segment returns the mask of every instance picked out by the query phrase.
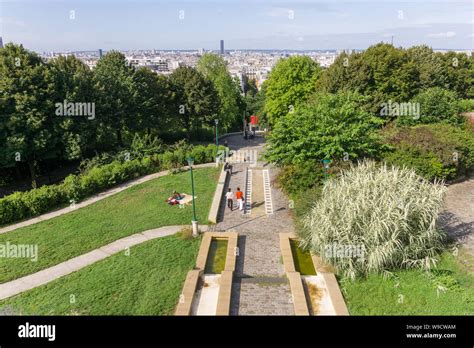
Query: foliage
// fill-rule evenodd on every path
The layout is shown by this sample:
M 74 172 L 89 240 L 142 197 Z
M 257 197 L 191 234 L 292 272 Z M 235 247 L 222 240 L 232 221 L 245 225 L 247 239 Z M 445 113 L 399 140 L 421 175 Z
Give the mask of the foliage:
M 218 114 L 220 110 L 220 102 L 219 97 L 211 81 L 205 77 L 198 71 L 191 67 L 186 66 L 177 68 L 170 76 L 170 81 L 172 86 L 174 99 L 173 107 L 171 112 L 174 119 L 179 121 L 186 130 L 188 139 L 189 139 L 191 130 L 203 126 L 204 124 L 211 125 Z
M 227 133 L 235 124 L 240 124 L 242 111 L 240 107 L 240 103 L 241 96 L 239 87 L 232 78 L 228 71 L 226 62 L 221 56 L 211 53 L 205 53 L 199 60 L 197 64 L 197 70 L 203 74 L 207 78 L 212 81 L 213 85 L 219 96 L 221 107 L 217 118 L 219 119 L 219 128 L 224 129 Z
M 415 268 L 430 269 L 435 262 L 435 256 L 442 246 L 443 235 L 436 227 L 438 212 L 442 207 L 446 189 L 442 184 L 429 182 L 421 178 L 412 170 L 404 168 L 390 168 L 385 165 L 379 167 L 373 162 L 363 162 L 343 173 L 339 178 L 327 181 L 323 187 L 322 198 L 316 202 L 310 212 L 303 220 L 304 228 L 301 237 L 303 246 L 310 249 L 321 257 L 323 261 L 333 265 L 338 272 L 351 279 L 372 273 L 380 273 L 400 268 Z M 335 244 L 340 247 L 363 250 L 359 253 L 339 255 L 328 253 L 328 248 Z
M 149 136 L 152 129 L 158 128 L 162 125 L 166 125 L 171 128 L 169 111 L 172 106 L 172 94 L 170 82 L 167 77 L 160 75 L 145 67 L 135 70 L 133 77 L 133 99 L 136 111 L 136 115 L 132 129 L 141 132 L 146 131 Z
M 459 110 L 462 112 L 474 112 L 474 99 L 461 99 L 463 100 L 459 100 Z
M 268 115 L 269 121 L 271 125 L 275 123 L 289 112 L 297 108 L 306 102 L 311 95 L 316 91 L 315 84 L 321 70 L 320 66 L 308 56 L 293 56 L 288 58 L 279 60 L 271 72 L 266 82 L 265 103 L 265 111 Z
M 441 122 L 448 123 L 455 125 L 460 125 L 464 123 L 464 119 L 459 114 L 460 110 L 458 101 L 455 93 L 438 87 L 434 87 L 423 91 L 411 100 L 412 105 L 419 105 L 420 111 L 419 118 L 399 116 L 397 120 L 397 124 L 402 125 L 407 125 L 437 123 Z
M 97 112 L 103 127 L 112 131 L 116 136 L 117 145 L 122 147 L 123 143 L 122 134 L 124 128 L 133 129 L 136 124 L 133 111 L 134 80 L 134 71 L 127 61 L 124 55 L 117 51 L 110 51 L 98 61 L 96 68 L 94 70 L 94 80 L 97 97 Z
M 57 149 L 58 140 L 56 125 L 58 119 L 55 115 L 54 100 L 54 89 L 55 81 L 52 70 L 48 69 L 37 54 L 28 51 L 20 45 L 8 44 L 0 51 L 0 140 L 2 145 L 0 149 L 0 164 L 10 166 L 19 160 L 27 162 L 29 168 L 32 186 L 36 188 L 36 165 L 39 158 L 53 158 L 58 156 Z
M 400 166 L 406 166 L 412 168 L 419 174 L 430 180 L 437 178 L 440 179 L 453 179 L 458 176 L 468 173 L 474 168 L 474 132 L 456 127 L 446 124 L 432 124 L 430 125 L 421 125 L 413 127 L 386 127 L 381 133 L 385 143 L 390 146 L 390 150 L 385 153 L 384 160 L 389 164 Z
M 271 161 L 280 165 L 301 164 L 311 160 L 331 159 L 336 160 L 361 158 L 365 156 L 377 156 L 379 149 L 378 138 L 374 131 L 380 121 L 367 112 L 362 110 L 361 105 L 365 102 L 365 98 L 356 93 L 348 92 L 349 93 L 326 94 L 318 94 L 313 101 L 300 107 L 292 113 L 280 118 L 274 127 L 268 139 L 268 145 L 265 157 Z
M 321 163 L 313 160 L 309 160 L 299 165 L 291 165 L 284 167 L 278 178 L 279 184 L 287 194 L 296 194 L 300 192 L 306 191 L 321 183 L 324 177 L 323 169 Z
M 462 53 L 449 52 L 445 54 L 437 52 L 426 46 L 415 46 L 408 49 L 396 48 L 389 44 L 379 43 L 360 53 L 344 53 L 338 56 L 333 64 L 324 71 L 317 83 L 318 91 L 333 93 L 339 91 L 349 90 L 356 91 L 368 97 L 370 111 L 378 114 L 382 103 L 386 103 L 390 100 L 396 102 L 407 102 L 421 92 L 429 88 L 436 87 L 446 89 L 455 93 L 462 98 L 471 98 L 474 93 L 474 58 Z

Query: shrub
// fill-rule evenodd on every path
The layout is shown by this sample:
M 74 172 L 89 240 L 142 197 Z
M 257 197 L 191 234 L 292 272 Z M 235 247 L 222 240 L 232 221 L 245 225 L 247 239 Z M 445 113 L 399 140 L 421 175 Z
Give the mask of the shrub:
M 390 150 L 386 152 L 384 160 L 390 165 L 405 166 L 412 168 L 419 174 L 430 180 L 437 178 L 440 179 L 451 179 L 470 172 L 474 167 L 474 132 L 445 124 L 434 124 L 432 125 L 421 125 L 413 127 L 388 127 L 382 131 L 382 135 L 385 142 L 390 146 Z
M 460 105 L 455 92 L 450 91 L 437 87 L 429 88 L 421 92 L 411 100 L 412 103 L 419 104 L 420 110 L 419 118 L 416 119 L 412 117 L 400 116 L 397 120 L 397 124 L 402 125 L 428 124 L 441 122 L 456 125 L 462 125 L 465 121 L 459 114 L 461 110 Z
M 463 100 L 459 100 L 459 110 L 462 112 L 473 112 L 474 110 L 474 99 L 461 99 Z
M 322 191 L 321 199 L 315 202 L 311 210 L 303 219 L 302 246 L 320 255 L 323 261 L 333 265 L 338 272 L 352 279 L 359 275 L 366 275 L 373 272 L 377 273 L 399 268 L 418 268 L 429 269 L 435 262 L 435 256 L 442 246 L 443 233 L 435 228 L 438 213 L 443 204 L 446 188 L 440 183 L 431 183 L 417 175 L 414 171 L 406 168 L 390 168 L 385 165 L 378 166 L 373 162 L 364 162 L 342 173 L 340 177 L 326 182 Z M 334 244 L 339 250 L 344 250 L 343 255 L 331 253 Z M 362 251 L 362 256 L 360 253 L 346 254 L 347 249 Z
M 68 200 L 73 200 L 76 202 L 80 200 L 83 196 L 83 192 L 81 188 L 80 177 L 76 175 L 71 174 L 64 179 L 62 186 L 62 188 Z
M 380 150 L 379 141 L 375 129 L 383 122 L 362 109 L 366 98 L 356 93 L 341 93 L 335 94 L 325 94 L 317 95 L 313 101 L 304 105 L 283 117 L 279 118 L 269 137 L 265 157 L 268 160 L 279 165 L 291 165 L 304 163 L 310 160 L 335 159 L 342 159 L 346 157 L 350 159 L 361 158 L 368 156 L 377 156 Z
M 324 175 L 322 165 L 316 161 L 312 160 L 313 161 L 308 161 L 300 165 L 295 165 L 285 166 L 278 178 L 279 184 L 287 194 L 293 195 L 310 189 L 322 182 Z

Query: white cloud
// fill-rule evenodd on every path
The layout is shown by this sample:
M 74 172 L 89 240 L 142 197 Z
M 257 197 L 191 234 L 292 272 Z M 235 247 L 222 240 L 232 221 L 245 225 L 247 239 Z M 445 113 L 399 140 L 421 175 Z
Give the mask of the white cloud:
M 450 38 L 456 36 L 456 33 L 452 31 L 446 31 L 448 32 L 432 33 L 428 34 L 427 37 L 434 38 Z

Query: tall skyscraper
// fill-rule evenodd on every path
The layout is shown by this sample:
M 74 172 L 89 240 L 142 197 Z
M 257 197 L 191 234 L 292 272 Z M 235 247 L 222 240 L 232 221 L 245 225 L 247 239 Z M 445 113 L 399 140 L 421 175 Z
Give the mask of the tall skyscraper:
M 220 40 L 220 54 L 223 55 L 225 54 L 224 45 L 224 40 Z
M 3 43 L 1 35 L 0 38 L 0 48 L 3 48 Z
M 100 49 L 98 50 L 99 58 L 99 59 L 102 58 L 103 54 L 103 53 L 102 49 Z

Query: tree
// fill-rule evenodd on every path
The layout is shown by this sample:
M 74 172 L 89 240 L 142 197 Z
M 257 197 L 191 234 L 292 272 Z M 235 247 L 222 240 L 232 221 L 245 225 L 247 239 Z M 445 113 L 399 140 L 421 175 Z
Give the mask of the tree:
M 55 79 L 55 103 L 65 103 L 65 102 L 94 104 L 94 113 L 95 111 L 95 98 L 91 70 L 81 61 L 72 55 L 67 57 L 61 56 L 51 61 L 48 67 L 52 72 Z M 61 143 L 60 148 L 62 158 L 68 160 L 83 158 L 86 154 L 91 152 L 96 149 L 96 135 L 98 131 L 95 115 L 87 115 L 80 117 L 58 117 L 57 128 Z
M 197 70 L 207 78 L 212 81 L 214 87 L 218 94 L 220 100 L 221 106 L 218 118 L 220 122 L 218 125 L 227 131 L 238 122 L 240 122 L 241 114 L 240 102 L 242 97 L 237 83 L 232 78 L 227 69 L 227 64 L 221 56 L 211 53 L 205 53 L 199 60 L 197 64 Z
M 445 54 L 441 55 L 443 62 L 443 69 L 446 76 L 444 80 L 445 85 L 440 87 L 456 92 L 460 98 L 474 98 L 474 58 L 471 54 L 470 58 L 464 53 L 458 53 L 450 51 Z
M 214 120 L 220 112 L 220 102 L 219 97 L 211 81 L 205 78 L 202 74 L 192 67 L 184 66 L 176 69 L 170 76 L 170 81 L 173 94 L 173 106 L 171 110 L 172 117 L 176 117 L 187 132 L 188 140 L 191 136 L 191 130 L 199 126 L 207 125 L 211 126 Z
M 320 74 L 321 69 L 319 65 L 308 56 L 295 56 L 280 60 L 272 70 L 267 81 L 267 85 L 265 107 L 265 111 L 268 115 L 270 124 L 275 124 L 277 120 L 306 102 L 310 96 L 316 91 L 316 81 Z
M 145 131 L 149 136 L 152 129 L 160 129 L 166 123 L 169 116 L 169 110 L 171 106 L 171 94 L 170 85 L 167 76 L 159 75 L 147 68 L 143 67 L 136 70 L 134 74 L 134 100 L 137 111 L 137 120 L 135 129 L 141 131 Z
M 137 124 L 136 113 L 136 109 L 133 102 L 133 95 L 134 87 L 133 82 L 134 70 L 127 62 L 124 55 L 117 51 L 111 51 L 99 60 L 94 71 L 94 81 L 97 92 L 98 120 L 104 129 L 110 129 L 116 136 L 117 145 L 121 147 L 123 144 L 122 133 L 124 129 L 135 129 Z
M 279 165 L 295 165 L 302 164 L 308 161 L 328 159 L 356 159 L 376 155 L 379 149 L 378 138 L 373 130 L 382 122 L 360 107 L 366 102 L 365 98 L 354 92 L 340 92 L 336 94 L 319 94 L 309 103 L 301 106 L 293 112 L 288 114 L 277 121 L 269 137 L 266 158 Z
M 7 44 L 0 52 L 0 91 L 1 115 L 0 115 L 2 143 L 0 150 L 0 156 L 5 161 L 4 165 L 12 166 L 21 161 L 26 161 L 29 169 L 32 187 L 36 188 L 36 169 L 38 161 L 45 158 L 57 156 L 58 137 L 55 131 L 55 123 L 54 90 L 54 78 L 51 72 L 38 55 L 25 49 L 21 45 Z

